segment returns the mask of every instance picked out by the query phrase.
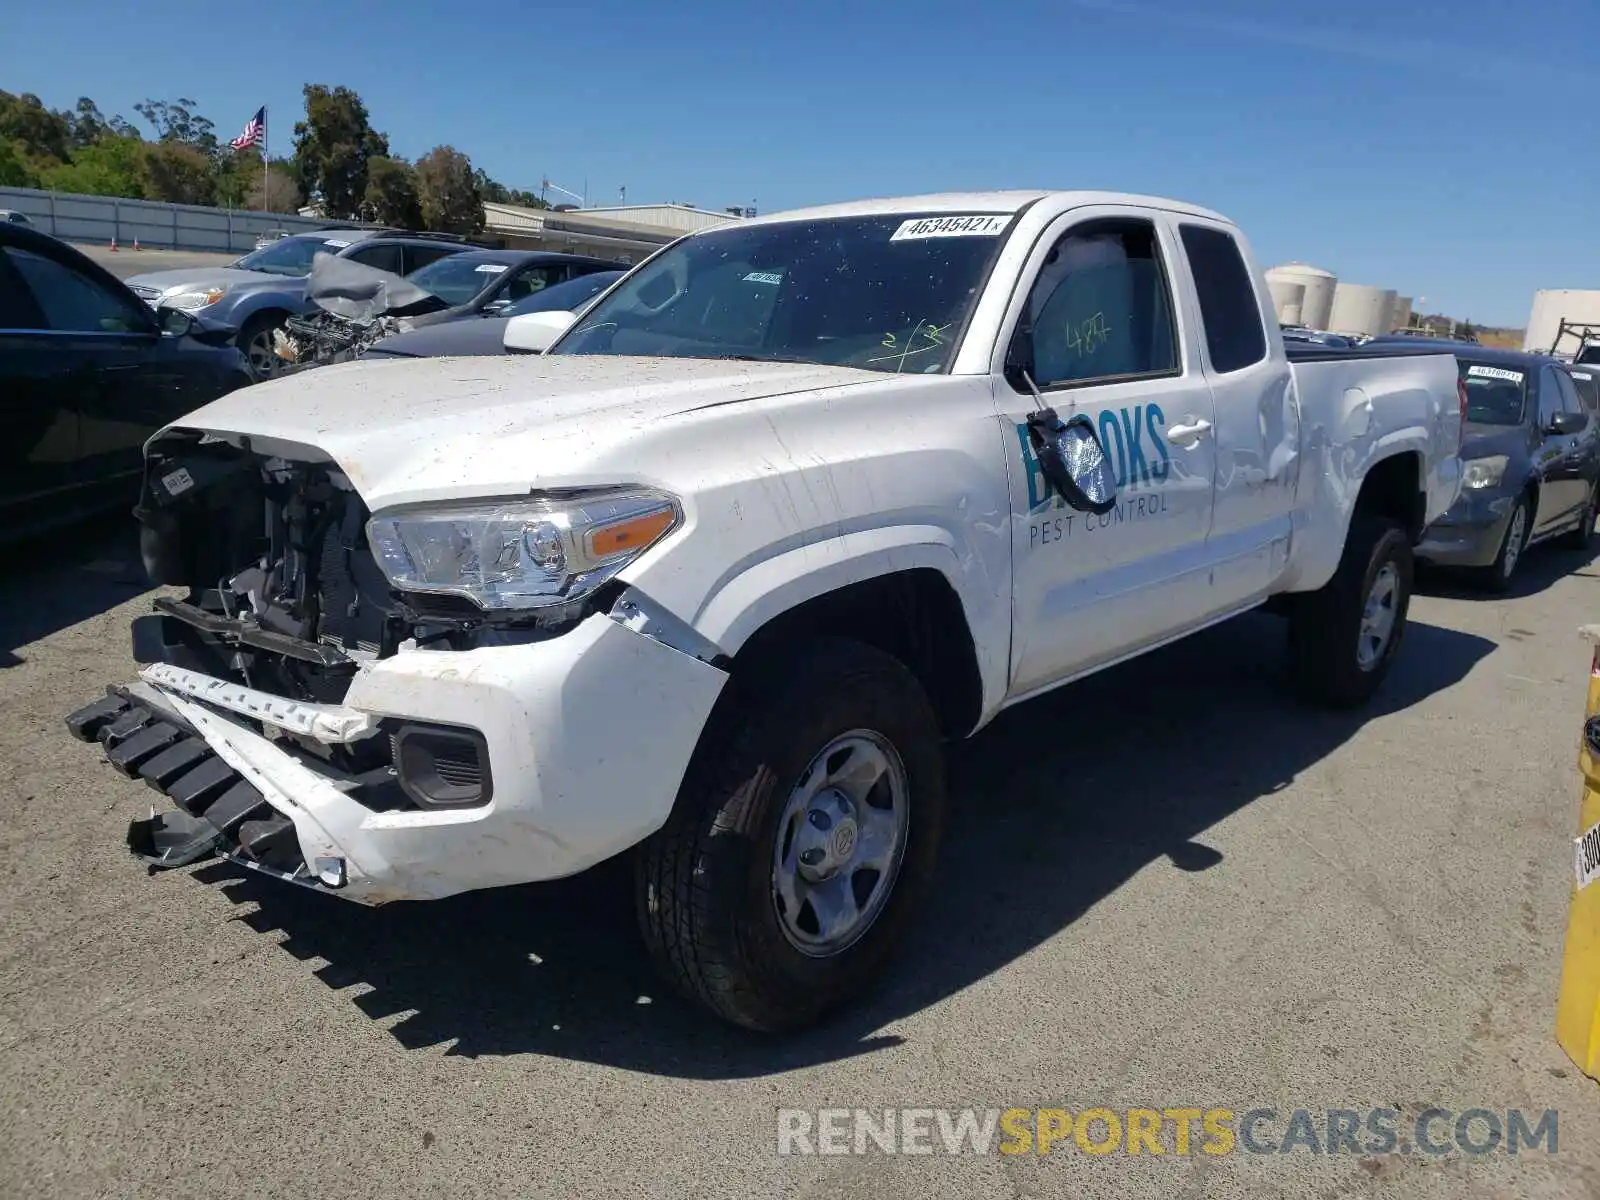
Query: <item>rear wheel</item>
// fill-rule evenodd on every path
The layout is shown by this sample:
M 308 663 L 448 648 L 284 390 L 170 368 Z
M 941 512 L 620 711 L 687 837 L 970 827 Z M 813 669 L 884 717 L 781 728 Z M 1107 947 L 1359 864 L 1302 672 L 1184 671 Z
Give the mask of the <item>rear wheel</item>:
M 1518 500 L 1510 518 L 1499 550 L 1493 563 L 1478 571 L 1478 581 L 1485 589 L 1498 593 L 1509 591 L 1525 550 L 1532 521 L 1533 506 L 1529 497 L 1525 495 Z
M 1319 590 L 1296 598 L 1289 617 L 1288 639 L 1291 676 L 1298 692 L 1309 701 L 1332 707 L 1352 707 L 1368 700 L 1385 679 L 1402 639 L 1413 585 L 1414 566 L 1411 545 L 1404 531 L 1391 520 L 1359 513 L 1353 518 L 1343 555 L 1333 578 Z
M 1592 548 L 1596 523 L 1600 515 L 1600 482 L 1591 487 L 1578 525 L 1562 538 L 1562 544 L 1567 548 L 1579 551 L 1587 551 Z
M 262 313 L 251 318 L 245 324 L 236 338 L 235 344 L 246 357 L 251 373 L 258 381 L 271 378 L 278 374 L 283 362 L 274 351 L 273 332 L 283 324 L 282 314 Z
M 639 849 L 635 897 L 641 929 L 656 965 L 677 989 L 732 1023 L 760 1031 L 782 1031 L 810 1024 L 856 997 L 880 974 L 925 899 L 943 822 L 944 782 L 940 727 L 916 678 L 897 659 L 864 644 L 828 639 L 734 682 L 697 749 L 669 822 Z

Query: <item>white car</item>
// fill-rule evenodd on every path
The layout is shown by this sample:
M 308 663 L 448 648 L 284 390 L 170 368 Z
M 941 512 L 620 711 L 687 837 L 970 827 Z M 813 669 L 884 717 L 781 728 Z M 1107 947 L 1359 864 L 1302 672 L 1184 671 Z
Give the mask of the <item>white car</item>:
M 374 905 L 567 876 L 632 849 L 642 931 L 665 975 L 726 1019 L 762 1031 L 800 1027 L 853 997 L 880 969 L 919 906 L 933 872 L 945 801 L 943 742 L 972 734 L 1009 706 L 1264 603 L 1287 613 L 1294 678 L 1311 700 L 1349 706 L 1373 694 L 1401 645 L 1416 539 L 1457 496 L 1462 412 L 1455 359 L 1430 347 L 1286 350 L 1246 238 L 1222 216 L 1180 203 L 1119 194 L 1008 192 L 872 201 L 769 216 L 687 236 L 634 269 L 581 315 L 535 314 L 543 355 L 349 363 L 244 389 L 194 412 L 150 440 L 141 516 L 151 577 L 191 589 L 134 624 L 140 677 L 67 719 L 120 769 L 165 791 L 178 807 L 129 829 L 134 852 L 159 867 L 216 854 L 326 894 Z

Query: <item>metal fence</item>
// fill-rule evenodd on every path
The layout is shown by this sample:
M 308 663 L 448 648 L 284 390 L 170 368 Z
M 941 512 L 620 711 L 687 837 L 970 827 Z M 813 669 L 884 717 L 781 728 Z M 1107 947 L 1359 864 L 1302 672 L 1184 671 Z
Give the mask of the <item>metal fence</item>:
M 226 252 L 244 252 L 252 249 L 258 236 L 272 228 L 300 232 L 338 225 L 355 227 L 357 223 L 288 215 L 0 186 L 0 208 L 23 212 L 43 231 L 64 240 L 90 244 L 109 244 L 114 239 L 121 247 L 131 247 L 136 241 L 142 248 Z

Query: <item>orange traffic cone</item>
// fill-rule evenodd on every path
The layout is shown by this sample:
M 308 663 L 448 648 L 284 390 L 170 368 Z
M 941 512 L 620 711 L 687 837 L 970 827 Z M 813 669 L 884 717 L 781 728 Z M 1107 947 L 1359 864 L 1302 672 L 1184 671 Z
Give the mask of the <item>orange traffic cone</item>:
M 118 250 L 117 241 L 115 235 L 111 239 L 109 248 L 111 252 L 117 252 Z

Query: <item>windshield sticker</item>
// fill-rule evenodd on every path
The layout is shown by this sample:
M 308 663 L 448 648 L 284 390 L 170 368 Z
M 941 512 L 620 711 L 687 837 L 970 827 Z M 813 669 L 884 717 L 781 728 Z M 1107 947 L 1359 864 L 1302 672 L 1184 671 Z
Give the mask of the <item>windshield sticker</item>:
M 326 246 L 341 248 L 349 247 L 352 243 L 348 240 L 332 239 L 326 239 L 323 244 Z
M 783 275 L 779 273 L 753 271 L 743 277 L 743 281 L 776 286 L 782 283 Z
M 903 222 L 891 237 L 891 241 L 917 240 L 942 237 L 981 236 L 989 237 L 998 236 L 1008 224 L 1009 217 L 1005 215 L 961 215 L 932 218 L 913 219 Z
M 502 273 L 507 270 L 506 264 L 485 263 L 476 267 L 476 272 L 481 273 L 497 274 Z
M 161 481 L 170 495 L 175 497 L 190 489 L 194 486 L 194 480 L 186 468 L 181 467 L 177 470 L 162 477 Z
M 1522 372 L 1502 368 L 1480 365 L 1470 365 L 1467 372 L 1469 377 L 1489 378 L 1508 381 L 1521 384 L 1525 378 Z

